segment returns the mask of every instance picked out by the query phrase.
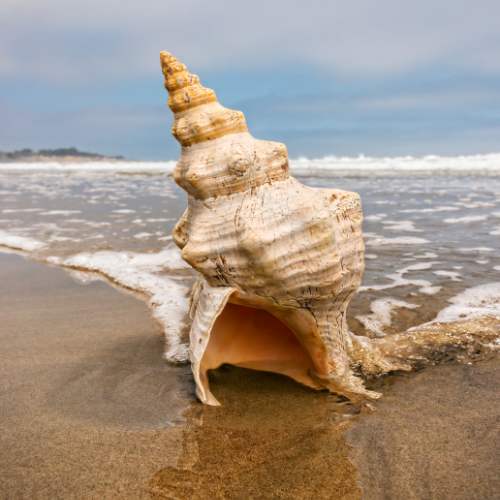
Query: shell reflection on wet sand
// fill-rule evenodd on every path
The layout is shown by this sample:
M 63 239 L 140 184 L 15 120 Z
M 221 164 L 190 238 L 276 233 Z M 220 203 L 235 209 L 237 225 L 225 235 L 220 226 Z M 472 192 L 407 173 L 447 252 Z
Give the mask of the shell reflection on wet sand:
M 222 408 L 193 407 L 188 413 L 188 425 L 185 430 L 182 454 L 177 466 L 160 469 L 150 481 L 152 498 L 186 498 L 195 499 L 218 498 L 339 498 L 352 500 L 361 498 L 356 470 L 349 458 L 349 448 L 343 436 L 358 412 L 353 406 L 338 404 L 335 398 L 312 392 L 284 377 L 273 374 L 227 366 L 211 374 L 211 385 L 220 397 Z
M 364 269 L 364 245 L 361 230 L 362 215 L 359 194 L 330 188 L 309 188 L 289 175 L 287 150 L 283 144 L 255 139 L 249 134 L 243 113 L 224 108 L 218 101 L 214 91 L 201 86 L 199 78 L 168 52 L 161 52 L 160 61 L 169 97 L 168 104 L 174 114 L 172 133 L 182 146 L 181 156 L 173 174 L 174 179 L 188 194 L 188 207 L 173 231 L 174 240 L 181 250 L 183 259 L 199 272 L 199 279 L 193 289 L 191 305 L 190 357 L 198 398 L 205 404 L 219 405 L 209 386 L 208 372 L 226 364 L 283 374 L 312 389 L 326 389 L 355 401 L 378 398 L 381 394 L 366 389 L 360 374 L 370 377 L 396 370 L 410 370 L 418 364 L 435 360 L 434 352 L 456 346 L 460 350 L 493 349 L 495 334 L 466 324 L 423 327 L 406 336 L 392 336 L 390 340 L 359 337 L 348 331 L 347 308 L 360 283 Z M 389 245 L 428 244 L 429 240 L 419 237 L 368 238 L 368 244 L 379 246 Z M 402 278 L 414 265 L 395 273 L 394 287 L 419 283 L 421 293 L 433 294 L 440 290 L 424 280 L 412 281 Z M 410 221 L 392 222 L 392 229 L 418 231 Z M 493 317 L 493 331 L 499 326 Z M 372 289 L 391 287 L 377 285 Z

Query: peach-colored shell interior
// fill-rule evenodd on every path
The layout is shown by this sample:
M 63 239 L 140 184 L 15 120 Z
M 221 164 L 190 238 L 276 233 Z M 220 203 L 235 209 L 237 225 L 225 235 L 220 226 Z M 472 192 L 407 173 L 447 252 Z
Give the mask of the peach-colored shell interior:
M 318 389 L 320 387 L 311 376 L 314 371 L 314 365 L 309 355 L 291 330 L 279 320 L 267 311 L 231 303 L 228 303 L 217 319 L 211 332 L 209 341 L 201 362 L 200 368 L 202 379 L 205 379 L 208 370 L 215 369 L 224 364 L 230 364 L 246 368 L 283 374 L 307 386 Z

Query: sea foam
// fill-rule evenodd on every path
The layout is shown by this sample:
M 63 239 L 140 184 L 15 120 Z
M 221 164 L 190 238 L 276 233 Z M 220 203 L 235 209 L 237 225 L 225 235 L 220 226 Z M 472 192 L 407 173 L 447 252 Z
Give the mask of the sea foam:
M 384 327 L 391 325 L 392 314 L 395 309 L 400 308 L 414 309 L 420 307 L 419 305 L 410 303 L 390 297 L 377 299 L 370 304 L 370 314 L 356 316 L 356 319 L 369 331 L 379 337 L 385 336 Z
M 448 300 L 451 305 L 440 311 L 436 318 L 431 322 L 450 322 L 459 320 L 472 319 L 487 316 L 491 316 L 500 318 L 500 282 L 493 282 L 469 288 Z
M 0 245 L 14 250 L 18 250 L 28 252 L 32 252 L 40 250 L 46 246 L 46 244 L 38 240 L 31 238 L 17 235 L 6 231 L 0 230 Z
M 95 272 L 103 275 L 115 283 L 127 289 L 144 294 L 149 298 L 149 304 L 154 316 L 163 328 L 167 343 L 164 357 L 171 362 L 185 362 L 188 356 L 187 346 L 183 341 L 183 333 L 189 307 L 188 294 L 190 289 L 186 284 L 186 276 L 175 278 L 172 274 L 168 275 L 168 271 L 177 271 L 188 268 L 187 264 L 183 261 L 177 248 L 170 247 L 156 253 L 142 253 L 110 251 L 84 252 L 67 258 L 55 257 L 50 257 L 46 260 L 53 264 L 80 271 Z
M 397 157 L 369 157 L 362 155 L 355 157 L 348 157 L 328 156 L 321 158 L 311 159 L 302 157 L 291 161 L 291 169 L 296 175 L 330 177 L 335 176 L 385 176 L 428 175 L 500 175 L 500 153 L 493 154 L 460 156 L 433 156 L 415 157 L 411 156 Z

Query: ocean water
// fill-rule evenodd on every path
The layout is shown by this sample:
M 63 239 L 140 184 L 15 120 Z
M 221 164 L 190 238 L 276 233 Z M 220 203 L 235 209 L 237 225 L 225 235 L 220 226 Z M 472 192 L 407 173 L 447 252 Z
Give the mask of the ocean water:
M 366 267 L 363 283 L 349 310 L 349 326 L 355 333 L 376 337 L 392 334 L 433 320 L 446 321 L 485 315 L 500 316 L 500 154 L 450 158 L 347 158 L 299 159 L 290 161 L 292 172 L 306 185 L 354 190 L 360 194 L 363 202 Z M 173 227 L 186 206 L 186 195 L 173 181 L 170 175 L 175 162 L 91 162 L 58 164 L 52 163 L 0 164 L 0 249 L 26 253 L 35 259 L 69 269 L 77 280 L 106 279 L 145 298 L 166 333 L 165 357 L 172 361 L 183 361 L 187 357 L 185 318 L 193 272 L 182 260 L 170 236 Z

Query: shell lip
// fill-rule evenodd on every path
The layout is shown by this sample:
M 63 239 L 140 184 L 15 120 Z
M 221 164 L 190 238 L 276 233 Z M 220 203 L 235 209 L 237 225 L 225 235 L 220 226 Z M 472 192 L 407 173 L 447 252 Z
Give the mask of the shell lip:
M 353 401 L 378 398 L 379 394 L 365 389 L 361 380 L 354 376 L 350 372 L 340 373 L 336 369 L 331 373 L 327 349 L 318 345 L 321 339 L 314 331 L 313 321 L 307 322 L 307 310 L 270 305 L 270 299 L 245 293 L 235 288 L 211 286 L 205 281 L 197 292 L 198 308 L 194 313 L 191 343 L 194 348 L 191 352 L 192 369 L 196 384 L 196 394 L 200 401 L 206 404 L 215 406 L 220 404 L 210 390 L 208 372 L 226 363 L 245 368 L 278 373 L 285 375 L 306 386 L 318 390 L 327 390 L 349 398 Z M 287 316 L 296 315 L 295 320 L 283 321 Z M 264 351 L 259 350 L 261 341 L 264 346 Z M 269 342 L 269 335 L 274 336 L 273 342 Z M 276 351 L 272 346 L 276 341 Z M 263 351 L 265 357 L 259 357 Z M 200 316 L 206 319 L 200 321 Z M 203 322 L 203 328 L 198 327 Z M 239 345 L 243 346 L 241 351 Z

